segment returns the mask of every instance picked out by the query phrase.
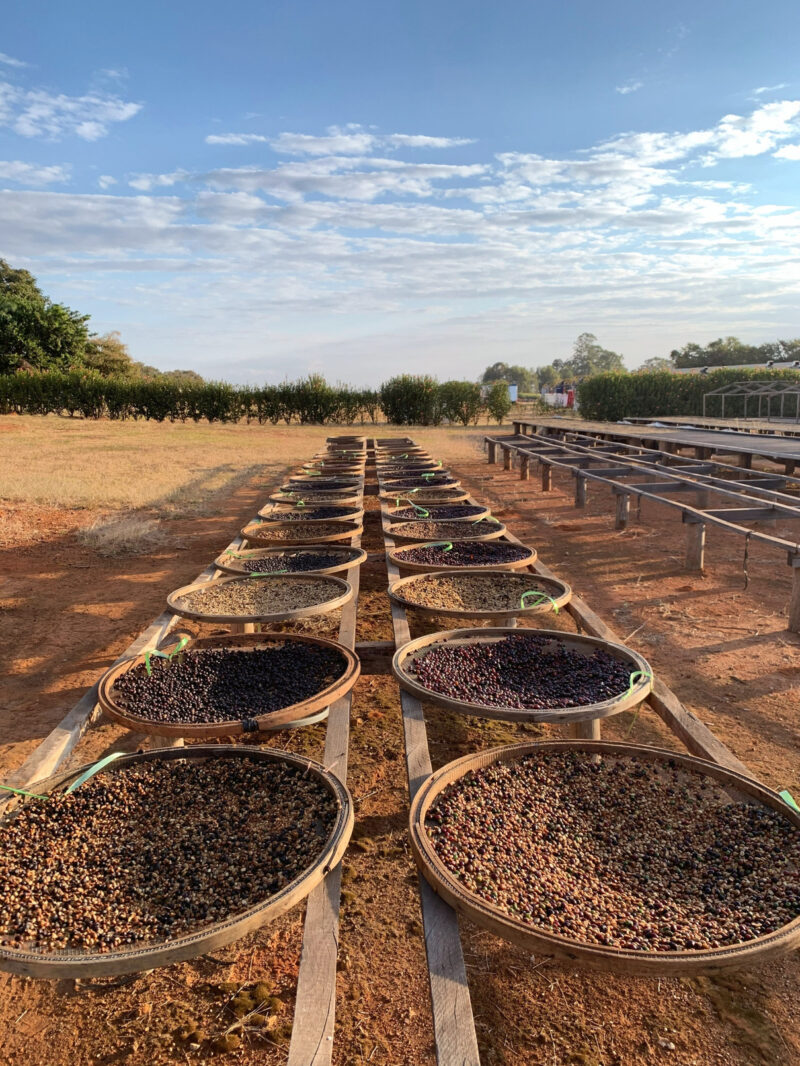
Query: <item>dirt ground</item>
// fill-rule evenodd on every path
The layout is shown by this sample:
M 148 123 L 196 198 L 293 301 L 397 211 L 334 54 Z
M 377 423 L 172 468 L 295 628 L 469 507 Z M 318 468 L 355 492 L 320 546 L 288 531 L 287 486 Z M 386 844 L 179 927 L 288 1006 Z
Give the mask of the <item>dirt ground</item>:
M 612 496 L 596 490 L 582 512 L 572 507 L 572 482 L 556 476 L 552 493 L 486 463 L 477 433 L 412 430 L 414 438 L 437 451 L 473 492 L 616 630 L 761 780 L 800 793 L 800 640 L 785 630 L 790 573 L 782 557 L 751 544 L 748 589 L 743 589 L 741 540 L 710 530 L 705 575 L 687 575 L 682 569 L 685 528 L 669 513 L 647 504 L 626 533 L 614 532 Z M 580 973 L 513 947 L 465 922 L 462 931 L 482 1059 L 487 1066 L 630 1066 L 659 1062 L 695 1066 L 800 1065 L 796 1007 L 800 993 L 800 961 L 796 953 L 779 963 L 721 978 L 648 980 Z M 212 513 L 168 520 L 167 544 L 154 553 L 105 559 L 80 543 L 76 530 L 94 515 L 21 502 L 13 504 L 2 525 L 0 637 L 11 665 L 0 710 L 0 769 L 16 768 L 103 670 L 161 610 L 168 591 L 194 578 L 264 500 L 281 473 L 271 466 L 217 499 Z M 0 975 L 0 1062 L 23 1066 L 190 1063 L 284 1064 L 291 1028 L 302 925 L 301 907 L 266 928 L 207 958 L 144 974 L 123 988 L 96 990 Z M 417 881 L 406 838 L 407 798 L 399 701 L 395 684 L 387 676 L 362 676 L 354 693 L 349 782 L 358 813 L 354 839 L 344 861 L 340 955 L 334 1059 L 335 1066 L 431 1066 L 435 1062 Z M 526 737 L 557 735 L 551 728 L 519 728 L 443 714 L 429 707 L 426 718 L 434 767 L 471 751 Z M 385 566 L 376 558 L 362 568 L 358 640 L 390 638 Z M 264 981 L 272 991 L 270 1027 L 247 1029 L 237 1048 L 230 1039 L 235 990 Z M 655 715 L 648 710 L 603 723 L 603 735 L 681 748 Z M 322 758 L 325 726 L 321 725 L 270 737 L 272 745 Z M 75 765 L 96 758 L 121 734 L 106 723 L 91 731 L 74 754 Z M 363 545 L 372 552 L 382 547 L 373 499 Z M 316 450 L 317 431 L 295 435 L 295 460 Z

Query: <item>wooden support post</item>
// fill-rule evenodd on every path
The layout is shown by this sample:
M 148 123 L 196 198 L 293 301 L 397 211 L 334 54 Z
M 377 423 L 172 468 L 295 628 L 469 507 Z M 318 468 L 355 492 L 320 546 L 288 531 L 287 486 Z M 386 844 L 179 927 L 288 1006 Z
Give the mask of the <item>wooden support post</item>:
M 793 574 L 792 589 L 789 607 L 788 627 L 789 631 L 800 633 L 800 557 L 794 557 L 792 561 L 792 570 Z
M 630 494 L 621 492 L 617 494 L 616 507 L 615 530 L 623 530 L 627 528 L 630 512 Z
M 522 429 L 521 431 L 522 422 L 514 420 L 512 423 L 514 435 L 522 435 Z
M 699 510 L 704 510 L 708 508 L 709 504 L 709 493 L 707 489 L 700 489 L 697 491 L 696 504 L 696 508 Z
M 592 719 L 592 720 L 576 722 L 570 725 L 569 730 L 570 736 L 574 739 L 601 740 L 600 719 Z
M 506 447 L 502 449 L 503 451 L 503 470 L 508 471 L 512 469 L 512 452 L 510 448 Z
M 530 455 L 522 455 L 520 458 L 520 480 L 529 480 L 530 472 Z
M 784 471 L 787 476 L 793 475 L 795 471 L 796 465 L 796 459 L 786 459 L 784 463 Z
M 576 471 L 575 477 L 576 481 L 575 488 L 575 506 L 581 508 L 586 507 L 587 490 L 586 492 L 587 479 L 581 473 Z
M 495 441 L 488 441 L 488 462 L 491 466 L 496 464 L 496 453 L 497 445 Z
M 705 523 L 694 521 L 687 521 L 687 540 L 686 569 L 693 572 L 702 572 L 704 568 L 704 559 L 705 537 L 706 530 Z
M 550 491 L 552 487 L 552 465 L 544 461 L 541 465 L 541 487 L 542 491 Z
M 752 465 L 753 457 L 752 453 L 740 453 L 739 457 L 738 466 L 744 469 L 752 469 Z

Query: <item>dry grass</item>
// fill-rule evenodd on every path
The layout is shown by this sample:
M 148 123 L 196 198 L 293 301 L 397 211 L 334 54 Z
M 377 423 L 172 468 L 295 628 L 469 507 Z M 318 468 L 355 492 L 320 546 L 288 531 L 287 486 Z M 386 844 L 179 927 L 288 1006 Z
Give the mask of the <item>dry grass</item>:
M 173 517 L 213 513 L 215 500 L 256 474 L 262 478 L 269 489 L 288 466 L 299 463 L 324 446 L 325 438 L 341 431 L 340 427 L 313 426 L 225 425 L 90 421 L 53 417 L 0 415 L 0 500 L 41 504 L 72 509 L 148 510 L 154 516 Z M 460 428 L 454 427 L 401 429 L 384 425 L 356 427 L 356 431 L 387 436 L 407 434 L 429 449 L 450 459 L 473 458 L 486 430 L 481 427 Z
M 79 531 L 78 536 L 82 543 L 104 556 L 148 552 L 166 541 L 166 536 L 158 520 L 150 519 L 134 514 L 98 518 L 89 526 Z

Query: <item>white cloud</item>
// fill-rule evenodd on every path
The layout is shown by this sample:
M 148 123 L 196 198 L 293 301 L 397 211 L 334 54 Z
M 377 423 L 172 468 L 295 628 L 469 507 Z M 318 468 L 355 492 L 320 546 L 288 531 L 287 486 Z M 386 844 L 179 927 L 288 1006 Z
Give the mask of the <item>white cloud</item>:
M 141 110 L 142 104 L 124 101 L 118 96 L 94 92 L 78 97 L 51 93 L 45 90 L 26 90 L 3 81 L 0 85 L 0 124 L 27 138 L 42 137 L 55 140 L 73 134 L 87 141 L 95 141 L 106 135 L 111 124 L 128 120 Z
M 368 131 L 355 123 L 342 127 L 332 126 L 327 129 L 325 137 L 288 132 L 281 133 L 269 142 L 276 153 L 296 156 L 365 155 L 380 147 L 422 149 L 443 149 L 475 143 L 473 139 L 457 137 L 453 138 L 414 134 L 401 134 L 379 135 Z
M 210 135 L 206 136 L 205 143 L 212 145 L 234 145 L 238 146 L 247 145 L 253 143 L 264 143 L 268 142 L 268 137 L 258 134 L 246 134 L 228 133 L 230 134 Z
M 627 95 L 635 92 L 642 88 L 644 83 L 640 81 L 633 81 L 617 87 L 614 89 L 618 94 Z
M 397 147 L 443 149 L 451 147 L 473 144 L 476 140 L 469 138 L 451 138 L 420 135 L 394 134 L 380 138 L 381 143 Z
M 344 128 L 330 126 L 325 136 L 318 136 L 285 132 L 270 141 L 272 148 L 280 154 L 293 155 L 359 155 L 369 153 L 377 141 L 372 134 L 363 131 L 359 126 L 349 126 Z
M 788 87 L 788 83 L 780 83 L 770 86 L 764 86 L 754 89 L 752 95 L 756 97 L 772 92 L 781 90 Z
M 107 189 L 117 184 L 117 179 L 110 175 L 100 175 L 98 179 L 98 186 L 102 189 Z
M 30 65 L 25 62 L 12 57 L 4 53 L 0 53 L 0 64 L 1 64 L 15 68 L 24 68 Z
M 180 170 L 171 173 L 158 175 L 145 173 L 134 175 L 128 178 L 128 185 L 138 191 L 143 192 L 151 191 L 156 188 L 162 188 L 171 187 L 180 182 L 186 180 L 189 176 L 188 172 Z
M 776 158 L 790 160 L 800 160 L 800 144 L 785 145 L 772 154 Z
M 69 168 L 61 165 L 40 166 L 19 161 L 0 161 L 0 180 L 11 181 L 21 185 L 40 186 L 57 183 L 63 183 L 69 180 Z

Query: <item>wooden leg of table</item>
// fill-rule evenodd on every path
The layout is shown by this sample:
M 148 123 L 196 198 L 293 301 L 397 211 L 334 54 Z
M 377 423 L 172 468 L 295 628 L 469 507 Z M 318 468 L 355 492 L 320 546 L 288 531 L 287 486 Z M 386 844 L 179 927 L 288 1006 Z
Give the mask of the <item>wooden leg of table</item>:
M 580 739 L 597 740 L 601 739 L 600 719 L 592 719 L 594 720 L 582 721 L 571 724 L 569 728 L 570 736 L 575 739 Z
M 704 568 L 704 554 L 706 529 L 704 522 L 689 522 L 687 526 L 687 540 L 686 569 L 695 572 L 701 572 Z
M 793 579 L 792 582 L 792 589 L 789 607 L 788 629 L 793 632 L 800 632 L 800 559 L 795 559 L 792 564 Z
M 630 495 L 626 493 L 618 493 L 616 501 L 616 506 L 615 529 L 619 530 L 623 530 L 627 528 L 630 512 Z
M 541 485 L 542 491 L 550 491 L 552 487 L 552 466 L 547 463 L 543 463 L 541 473 Z

